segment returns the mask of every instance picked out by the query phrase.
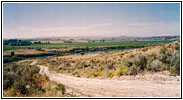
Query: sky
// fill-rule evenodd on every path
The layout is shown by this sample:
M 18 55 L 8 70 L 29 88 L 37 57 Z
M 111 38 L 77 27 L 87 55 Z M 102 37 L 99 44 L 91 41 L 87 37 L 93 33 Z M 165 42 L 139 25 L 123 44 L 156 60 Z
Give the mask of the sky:
M 104 37 L 127 36 L 135 36 L 139 37 L 158 36 L 165 36 L 180 35 L 180 3 L 3 3 L 3 38 L 24 38 L 47 37 L 62 37 L 99 36 Z

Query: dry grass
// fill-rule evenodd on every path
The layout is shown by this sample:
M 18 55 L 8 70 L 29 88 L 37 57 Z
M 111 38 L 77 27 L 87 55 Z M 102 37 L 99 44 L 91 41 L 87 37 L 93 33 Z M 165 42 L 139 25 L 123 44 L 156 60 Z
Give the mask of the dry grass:
M 27 65 L 28 65 L 35 60 L 31 59 L 27 59 L 25 60 L 17 61 L 16 64 Z
M 24 55 L 33 54 L 37 54 L 44 53 L 42 51 L 38 51 L 34 49 L 16 49 L 18 50 L 13 50 L 3 51 L 3 56 L 11 55 L 11 52 L 14 52 L 16 56 L 17 55 Z
M 160 50 L 161 46 L 152 46 L 154 47 L 150 47 L 135 49 L 124 51 L 119 51 L 104 53 L 89 54 L 81 55 L 72 55 L 56 57 L 45 59 L 40 60 L 40 64 L 43 63 L 45 64 L 43 65 L 49 66 L 49 69 L 53 71 L 57 71 L 58 72 L 72 75 L 82 77 L 88 77 L 92 76 L 93 78 L 93 75 L 89 75 L 93 73 L 94 73 L 96 77 L 100 77 L 103 75 L 96 75 L 97 71 L 101 71 L 105 73 L 107 71 L 114 71 L 113 75 L 117 75 L 117 70 L 119 66 L 123 66 L 126 67 L 124 60 L 129 60 L 132 58 L 133 58 L 138 55 L 147 56 L 153 55 L 152 54 L 158 57 Z M 170 43 L 165 45 L 168 49 L 172 49 L 173 47 L 169 46 L 171 45 L 169 44 L 174 45 L 174 43 Z M 137 59 L 139 58 L 134 58 Z M 130 67 L 132 66 L 127 66 Z

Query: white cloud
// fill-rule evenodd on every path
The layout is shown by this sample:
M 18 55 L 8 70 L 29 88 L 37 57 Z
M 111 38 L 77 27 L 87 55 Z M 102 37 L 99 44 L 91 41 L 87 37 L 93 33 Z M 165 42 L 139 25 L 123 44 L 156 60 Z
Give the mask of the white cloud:
M 113 24 L 111 23 L 105 23 L 101 24 L 97 24 L 97 26 L 111 26 Z
M 15 29 L 14 30 L 30 31 L 35 32 L 40 32 L 55 31 L 69 31 L 84 30 L 88 30 L 98 28 L 113 25 L 110 23 L 104 23 L 102 24 L 96 24 L 85 26 L 76 26 L 68 27 L 70 26 L 60 27 L 48 27 L 40 28 L 26 27 L 18 27 Z
M 131 23 L 126 25 L 131 26 L 137 26 L 141 27 L 151 25 L 148 23 L 142 23 L 136 22 L 138 23 Z
M 146 27 L 159 26 L 174 26 L 179 25 L 179 23 L 175 21 L 170 21 L 172 22 L 134 22 L 126 25 L 133 27 Z
M 179 22 L 175 22 L 171 21 L 173 22 L 136 22 L 125 24 L 119 24 L 105 23 L 101 23 L 83 26 L 73 26 L 55 27 L 31 27 L 25 26 L 13 28 L 5 28 L 3 31 L 4 36 L 7 37 L 45 37 L 54 36 L 52 37 L 59 36 L 102 36 L 145 36 L 164 35 L 175 35 L 180 33 L 180 24 Z

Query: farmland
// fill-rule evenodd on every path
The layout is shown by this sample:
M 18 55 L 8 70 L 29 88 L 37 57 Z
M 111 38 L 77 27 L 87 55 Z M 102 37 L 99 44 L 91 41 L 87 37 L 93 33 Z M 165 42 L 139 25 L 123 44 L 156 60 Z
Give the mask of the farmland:
M 136 47 L 140 46 L 151 45 L 156 45 L 161 43 L 165 43 L 165 42 L 167 43 L 172 41 L 137 41 L 139 42 L 135 41 L 121 41 L 119 42 L 96 42 L 92 43 L 82 42 L 66 43 L 61 43 L 45 44 L 32 44 L 29 46 L 17 46 L 3 45 L 3 51 L 13 50 L 18 49 L 36 49 L 41 48 L 56 49 L 63 48 L 78 47 L 99 47 L 114 46 L 138 46 Z

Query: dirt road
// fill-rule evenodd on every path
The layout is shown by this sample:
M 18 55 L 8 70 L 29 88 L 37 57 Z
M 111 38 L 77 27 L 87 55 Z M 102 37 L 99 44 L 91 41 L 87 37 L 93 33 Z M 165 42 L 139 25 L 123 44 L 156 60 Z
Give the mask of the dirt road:
M 93 79 L 81 78 L 70 76 L 65 75 L 52 72 L 48 71 L 48 67 L 42 66 L 39 65 L 41 74 L 46 74 L 50 79 L 52 81 L 63 84 L 67 87 L 68 87 L 81 94 L 83 94 L 81 96 L 101 97 L 179 97 L 180 95 L 180 81 L 166 81 L 156 82 L 152 81 L 132 80 L 118 80 L 104 79 L 106 80 L 98 79 Z
M 37 61 L 33 61 L 33 62 L 28 65 L 34 65 L 38 62 Z

